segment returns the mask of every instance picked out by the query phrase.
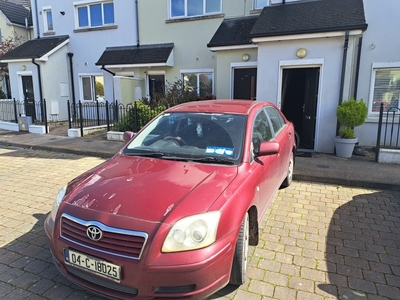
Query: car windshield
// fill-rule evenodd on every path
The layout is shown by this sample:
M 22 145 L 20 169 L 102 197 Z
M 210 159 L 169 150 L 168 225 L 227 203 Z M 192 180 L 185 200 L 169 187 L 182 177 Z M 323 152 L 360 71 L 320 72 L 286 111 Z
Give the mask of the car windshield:
M 143 131 L 138 134 L 124 150 L 124 155 L 130 155 L 149 156 L 168 159 L 194 161 L 205 163 L 236 164 L 240 162 L 243 154 L 243 141 L 247 117 L 245 115 L 227 114 L 201 113 L 164 113 L 151 122 Z

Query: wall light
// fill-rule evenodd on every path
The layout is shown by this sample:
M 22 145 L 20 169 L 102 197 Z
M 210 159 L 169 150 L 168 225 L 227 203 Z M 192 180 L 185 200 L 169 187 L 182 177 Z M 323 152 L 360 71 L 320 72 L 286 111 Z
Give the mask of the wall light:
M 304 58 L 307 54 L 307 50 L 304 48 L 299 48 L 296 53 L 297 57 L 300 58 Z
M 242 55 L 242 60 L 246 62 L 250 59 L 250 58 L 249 54 L 246 53 Z
M 21 68 L 22 71 L 25 71 L 26 70 L 26 66 L 24 65 L 22 65 Z

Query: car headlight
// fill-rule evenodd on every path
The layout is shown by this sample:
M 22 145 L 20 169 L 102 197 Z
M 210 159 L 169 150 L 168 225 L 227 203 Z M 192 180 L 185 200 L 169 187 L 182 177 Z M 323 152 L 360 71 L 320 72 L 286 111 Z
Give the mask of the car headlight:
M 206 247 L 215 242 L 219 222 L 221 214 L 218 210 L 213 212 L 210 212 L 186 217 L 176 222 L 170 230 L 163 244 L 162 252 L 177 252 L 197 249 Z
M 59 191 L 53 204 L 52 210 L 51 212 L 51 216 L 54 221 L 59 207 L 61 203 L 65 196 L 67 188 L 67 186 L 63 186 Z

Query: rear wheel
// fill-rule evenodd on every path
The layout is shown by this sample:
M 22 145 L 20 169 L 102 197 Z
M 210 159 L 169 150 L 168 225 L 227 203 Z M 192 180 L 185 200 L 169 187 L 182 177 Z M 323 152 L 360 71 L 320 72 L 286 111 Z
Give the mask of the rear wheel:
M 287 187 L 292 183 L 294 167 L 294 154 L 292 151 L 291 156 L 289 162 L 288 170 L 287 171 L 287 175 L 284 181 L 283 181 L 281 186 L 283 187 Z
M 229 283 L 235 285 L 241 285 L 245 282 L 246 278 L 246 273 L 248 260 L 249 240 L 249 215 L 247 212 L 242 222 L 242 223 L 237 242 L 236 243 L 236 247 L 232 267 L 231 275 Z

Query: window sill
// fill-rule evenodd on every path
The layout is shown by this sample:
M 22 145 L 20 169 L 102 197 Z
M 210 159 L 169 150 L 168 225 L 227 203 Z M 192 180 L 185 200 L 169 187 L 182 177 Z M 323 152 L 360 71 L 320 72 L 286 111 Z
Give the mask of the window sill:
M 88 28 L 76 29 L 72 32 L 77 33 L 86 32 L 97 31 L 110 30 L 119 28 L 118 27 L 118 25 L 109 25 L 111 26 L 106 26 L 94 27 Z
M 49 32 L 45 32 L 44 31 L 43 36 L 54 36 L 56 33 L 53 31 L 47 31 Z
M 169 19 L 164 22 L 167 23 L 172 23 L 183 22 L 192 21 L 209 19 L 220 18 L 224 18 L 225 16 L 225 14 L 221 13 L 222 14 L 207 15 L 192 17 L 186 17 Z

